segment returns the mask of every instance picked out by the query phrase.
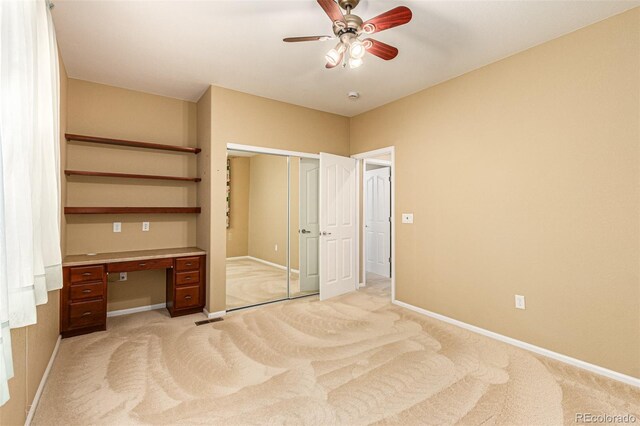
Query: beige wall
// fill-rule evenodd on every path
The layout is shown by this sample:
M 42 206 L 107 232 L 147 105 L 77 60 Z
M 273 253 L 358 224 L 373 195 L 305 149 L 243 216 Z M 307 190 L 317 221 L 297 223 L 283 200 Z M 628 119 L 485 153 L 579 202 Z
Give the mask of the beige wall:
M 287 176 L 288 172 L 287 157 L 271 155 L 253 155 L 250 159 L 249 223 L 248 254 L 253 257 L 284 266 L 287 266 L 287 215 L 288 199 Z
M 248 243 L 249 231 L 249 192 L 250 178 L 249 165 L 250 157 L 229 157 L 230 165 L 230 225 L 226 233 L 227 237 L 226 252 L 227 257 L 247 256 L 249 253 Z
M 196 104 L 183 101 L 69 78 L 68 97 L 68 132 L 72 133 L 196 147 Z M 66 215 L 66 254 L 74 254 L 192 246 L 196 245 L 196 215 Z M 197 184 L 184 182 L 75 177 L 66 177 L 66 205 L 72 206 L 197 206 Z M 196 155 L 73 142 L 66 144 L 66 168 L 74 170 L 106 171 L 145 174 L 188 176 L 198 176 Z M 110 279 L 108 298 L 108 310 L 115 310 L 165 302 L 164 274 L 157 271 L 130 273 L 127 282 L 114 282 L 115 276 Z M 113 233 L 111 224 L 116 221 L 122 222 L 122 233 Z M 141 232 L 142 221 L 150 221 L 150 232 Z
M 212 132 L 212 99 L 210 86 L 197 102 L 197 145 L 202 149 L 197 160 L 198 171 L 202 180 L 197 188 L 198 204 L 201 208 L 201 214 L 197 216 L 197 228 L 196 245 L 207 252 L 206 278 L 207 286 L 207 304 L 205 308 L 210 312 L 222 311 L 226 308 L 225 301 L 226 295 L 224 286 L 212 286 L 214 272 L 219 275 L 219 271 L 211 268 L 214 250 L 218 255 L 226 253 L 226 234 L 221 232 L 216 235 L 217 240 L 213 239 L 211 222 L 214 217 L 218 220 L 222 220 L 226 233 L 226 214 L 225 210 L 226 200 L 226 148 L 222 152 L 222 157 L 215 157 L 219 173 L 223 173 L 224 185 L 221 192 L 217 192 L 214 197 L 212 190 L 213 161 Z M 216 300 L 218 305 L 212 305 L 210 300 Z M 216 204 L 211 202 L 216 198 Z
M 9 382 L 10 400 L 0 408 L 0 424 L 4 426 L 23 425 L 38 387 L 57 341 L 59 333 L 59 291 L 53 291 L 48 293 L 48 302 L 37 307 L 37 314 L 38 322 L 34 325 L 11 330 L 11 336 L 14 376 Z
M 397 299 L 474 325 L 636 377 L 640 377 L 640 226 L 639 169 L 640 139 L 640 8 L 627 12 L 356 117 L 351 120 L 351 154 L 391 145 L 396 145 L 396 218 L 403 212 L 414 212 L 414 225 L 403 224 L 397 219 Z M 527 310 L 514 310 L 514 294 L 526 295 Z
M 9 382 L 10 400 L 0 408 L 0 425 L 6 426 L 23 425 L 56 344 L 59 334 L 59 291 L 50 291 L 48 295 L 48 302 L 37 307 L 37 323 L 31 326 L 11 330 L 12 353 L 14 370 L 14 376 Z M 60 120 L 61 164 L 65 163 L 64 136 L 66 129 L 67 93 L 68 78 L 64 64 L 59 56 L 60 72 Z M 65 223 L 64 215 L 61 215 L 61 248 L 64 254 L 65 241 L 64 237 Z M 65 185 L 64 176 L 61 170 L 61 195 L 64 203 Z
M 223 206 L 226 194 L 226 143 L 233 143 L 316 153 L 322 151 L 342 155 L 349 155 L 349 122 L 348 118 L 280 102 L 214 86 L 211 86 L 197 104 L 210 105 L 210 112 L 201 114 L 203 121 L 198 121 L 200 147 L 211 157 L 211 188 L 201 185 L 199 193 L 201 203 L 209 201 L 209 208 L 211 215 L 210 229 L 206 229 L 198 224 L 198 235 L 204 233 L 207 237 L 198 237 L 203 245 L 208 238 L 209 263 L 208 267 L 209 273 L 207 309 L 211 312 L 225 310 L 225 290 L 226 230 L 224 210 L 215 206 Z M 211 133 L 206 135 L 200 133 L 200 127 Z
M 251 157 L 229 157 L 231 164 L 231 199 L 230 226 L 227 230 L 227 258 L 242 256 L 251 256 L 285 266 L 287 259 L 286 247 L 287 237 L 286 231 L 287 187 L 287 157 L 271 155 L 255 155 Z M 290 233 L 291 267 L 298 270 L 299 258 L 299 204 L 299 157 L 290 157 L 290 206 L 291 210 L 290 223 Z M 277 243 L 279 251 L 274 251 Z M 256 179 L 249 179 L 252 175 Z

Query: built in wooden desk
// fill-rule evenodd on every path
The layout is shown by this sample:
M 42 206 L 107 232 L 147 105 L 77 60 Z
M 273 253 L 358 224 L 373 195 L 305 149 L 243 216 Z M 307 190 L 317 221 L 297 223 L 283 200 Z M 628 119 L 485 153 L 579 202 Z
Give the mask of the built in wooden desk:
M 74 255 L 66 256 L 63 261 L 63 286 L 60 299 L 60 329 L 62 337 L 67 337 L 99 331 L 106 330 L 107 298 L 107 279 L 109 273 L 166 269 L 166 305 L 171 317 L 201 312 L 205 304 L 206 262 L 206 252 L 196 247 L 104 253 L 92 255 Z

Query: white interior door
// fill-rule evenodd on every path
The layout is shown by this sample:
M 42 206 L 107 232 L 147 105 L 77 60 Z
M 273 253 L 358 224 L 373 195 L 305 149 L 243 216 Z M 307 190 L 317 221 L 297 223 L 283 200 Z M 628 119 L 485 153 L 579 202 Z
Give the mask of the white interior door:
M 355 251 L 356 247 L 356 211 L 355 204 L 356 184 L 355 159 L 320 153 L 320 160 L 320 300 L 324 300 L 356 289 L 357 272 Z
M 319 209 L 319 163 L 317 159 L 308 159 L 302 158 L 300 161 L 300 167 L 299 172 L 300 176 L 299 221 L 299 236 L 300 290 L 304 292 L 313 291 L 318 291 L 320 271 L 319 266 L 319 240 L 320 236 Z
M 391 202 L 390 185 L 390 167 L 384 167 L 365 172 L 365 225 L 366 271 L 390 278 L 390 251 L 391 243 L 390 234 L 391 228 L 390 215 L 391 211 L 390 206 Z

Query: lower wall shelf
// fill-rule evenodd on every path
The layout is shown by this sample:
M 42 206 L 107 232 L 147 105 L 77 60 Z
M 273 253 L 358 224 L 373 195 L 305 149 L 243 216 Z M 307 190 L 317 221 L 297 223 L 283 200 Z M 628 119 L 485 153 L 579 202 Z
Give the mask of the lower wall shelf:
M 64 214 L 160 214 L 193 213 L 198 214 L 202 211 L 200 207 L 64 207 Z

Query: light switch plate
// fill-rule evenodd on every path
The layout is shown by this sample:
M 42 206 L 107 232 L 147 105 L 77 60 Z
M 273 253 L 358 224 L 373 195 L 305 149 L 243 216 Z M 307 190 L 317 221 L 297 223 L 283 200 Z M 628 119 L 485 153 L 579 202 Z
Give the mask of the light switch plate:
M 145 232 L 149 231 L 150 227 L 150 223 L 148 222 L 143 222 L 142 225 L 142 231 Z
M 515 307 L 518 309 L 525 309 L 525 296 L 521 295 L 515 295 Z
M 120 233 L 121 231 L 121 222 L 113 222 L 113 232 L 116 233 Z
M 402 223 L 408 224 L 412 224 L 413 222 L 413 213 L 402 213 Z
M 120 272 L 119 275 L 119 281 L 126 281 L 127 279 L 127 272 Z

